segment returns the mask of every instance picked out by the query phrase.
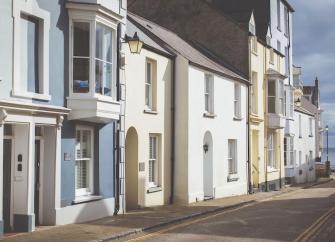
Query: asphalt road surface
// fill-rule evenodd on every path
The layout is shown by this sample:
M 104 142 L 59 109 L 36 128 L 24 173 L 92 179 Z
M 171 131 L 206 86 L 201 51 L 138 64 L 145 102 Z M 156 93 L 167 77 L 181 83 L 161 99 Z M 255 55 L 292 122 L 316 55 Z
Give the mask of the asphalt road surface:
M 260 241 L 310 241 L 335 242 L 335 181 L 329 183 L 306 189 L 299 190 L 281 195 L 277 197 L 254 204 L 234 209 L 216 213 L 165 227 L 158 230 L 140 234 L 127 238 L 128 241 L 158 241 L 162 242 L 167 241 Z

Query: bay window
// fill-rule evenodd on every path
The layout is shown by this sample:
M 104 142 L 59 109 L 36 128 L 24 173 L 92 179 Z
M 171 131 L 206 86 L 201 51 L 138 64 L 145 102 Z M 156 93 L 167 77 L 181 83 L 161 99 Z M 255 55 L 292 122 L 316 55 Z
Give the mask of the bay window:
M 72 27 L 71 41 L 72 51 L 71 60 L 72 64 L 72 87 L 71 89 L 73 94 L 90 94 L 90 96 L 95 96 L 97 95 L 111 97 L 115 100 L 116 98 L 116 67 L 114 62 L 116 50 L 115 39 L 115 30 L 107 25 L 96 20 L 87 21 L 81 20 L 72 20 Z
M 93 129 L 86 127 L 79 126 L 76 130 L 75 163 L 75 185 L 76 193 L 75 191 L 76 196 L 82 196 L 89 195 L 93 194 L 93 139 Z
M 282 80 L 269 80 L 268 83 L 268 113 L 278 114 L 279 115 L 283 115 L 284 109 L 285 111 L 284 92 L 284 85 Z

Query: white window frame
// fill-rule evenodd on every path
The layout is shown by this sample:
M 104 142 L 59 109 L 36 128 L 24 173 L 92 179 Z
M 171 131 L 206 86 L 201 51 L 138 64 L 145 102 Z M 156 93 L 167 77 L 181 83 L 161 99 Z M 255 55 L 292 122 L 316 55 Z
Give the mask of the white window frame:
M 289 94 L 290 98 L 290 117 L 293 118 L 294 114 L 294 93 L 292 89 L 290 89 L 290 96 Z
M 149 150 L 148 169 L 148 182 L 149 188 L 158 187 L 159 187 L 160 183 L 159 178 L 160 180 L 159 170 L 160 172 L 160 136 L 156 134 L 149 134 Z M 151 141 L 153 139 L 155 139 L 156 150 L 155 148 L 156 153 L 153 157 L 150 151 L 152 150 L 151 146 Z M 154 169 L 151 168 L 150 169 L 152 161 L 154 164 Z M 150 174 L 150 171 L 153 171 L 153 174 Z
M 228 174 L 230 175 L 239 173 L 238 172 L 238 166 L 237 162 L 238 160 L 237 155 L 238 157 L 237 150 L 237 140 L 235 139 L 229 139 L 228 142 Z M 231 149 L 231 144 L 234 147 Z M 233 152 L 233 154 L 231 154 L 231 150 Z
M 49 93 L 49 41 L 50 19 L 50 13 L 47 11 L 40 8 L 36 0 L 27 0 L 25 1 L 13 1 L 14 34 L 13 49 L 13 84 L 12 95 L 16 97 L 30 99 L 35 99 L 47 101 L 51 100 L 51 97 Z M 40 93 L 31 92 L 22 89 L 21 71 L 21 41 L 23 41 L 21 38 L 21 13 L 31 17 L 39 19 L 39 24 L 38 59 L 39 67 L 38 71 L 39 79 L 39 85 Z
M 277 169 L 276 154 L 276 137 L 275 133 L 270 131 L 267 138 L 267 164 L 270 169 L 271 170 L 275 170 Z
M 251 45 L 252 53 L 256 54 L 257 56 L 258 50 L 258 43 L 257 38 L 256 36 L 252 36 L 251 39 Z
M 275 110 L 274 114 L 281 115 L 283 115 L 284 109 L 285 109 L 284 104 L 284 84 L 283 80 L 281 80 L 269 79 L 268 82 L 274 82 L 275 84 L 275 96 L 270 96 L 269 93 L 269 85 L 268 83 L 267 98 L 268 104 L 270 98 L 274 98 L 275 106 Z M 269 111 L 269 104 L 268 107 L 268 113 L 274 113 Z
M 234 83 L 234 118 L 241 119 L 242 116 L 241 111 L 241 84 L 237 83 Z
M 252 74 L 252 78 L 251 95 L 251 110 L 253 114 L 257 115 L 258 113 L 258 73 L 253 71 Z
M 204 79 L 204 105 L 205 113 L 210 114 L 214 114 L 214 77 L 212 74 L 206 73 L 205 72 Z
M 284 139 L 284 158 L 286 162 L 285 166 L 288 167 L 292 167 L 294 163 L 294 137 L 292 136 L 286 136 Z
M 270 52 L 269 56 L 270 54 L 269 60 L 270 64 L 274 64 L 274 55 L 275 57 L 274 53 L 274 49 L 272 48 L 270 48 L 269 52 Z
M 281 30 L 281 0 L 277 0 L 277 28 L 280 32 Z
M 144 91 L 145 95 L 145 101 L 144 99 L 145 105 L 145 110 L 152 111 L 156 111 L 156 94 L 157 96 L 156 90 L 157 82 L 156 84 L 157 79 L 156 74 L 157 63 L 155 60 L 148 58 L 146 58 L 145 65 L 145 87 Z M 150 82 L 148 82 L 148 71 L 147 67 L 148 63 L 150 66 Z M 149 91 L 148 95 L 150 96 L 147 96 L 146 87 L 149 86 Z M 149 103 L 146 102 L 146 101 L 148 97 Z
M 302 116 L 300 113 L 298 118 L 299 120 L 298 119 L 299 122 L 299 138 L 302 138 Z
M 117 28 L 118 20 L 113 19 L 104 17 L 100 15 L 94 11 L 87 11 L 69 9 L 69 27 L 70 31 L 69 46 L 69 93 L 70 97 L 76 99 L 94 98 L 98 100 L 109 102 L 117 102 L 116 70 L 117 71 L 116 61 L 117 55 L 116 45 L 117 41 Z M 73 58 L 74 48 L 73 44 L 74 38 L 74 22 L 86 22 L 90 24 L 90 34 L 89 67 L 89 93 L 73 93 Z M 112 60 L 112 71 L 113 73 L 111 83 L 111 96 L 104 95 L 99 93 L 96 93 L 95 89 L 96 81 L 96 67 L 95 63 L 96 57 L 96 36 L 97 24 L 105 25 L 104 26 L 111 29 L 113 34 L 112 39 L 112 53 L 113 51 Z
M 312 137 L 313 137 L 313 119 L 311 116 L 309 119 L 309 136 Z
M 78 197 L 85 196 L 89 196 L 94 194 L 94 130 L 92 127 L 80 125 L 77 125 L 75 131 L 76 147 L 77 145 L 77 131 L 89 131 L 91 134 L 91 141 L 90 139 L 91 147 L 91 157 L 77 159 L 77 146 L 75 149 L 75 163 L 80 160 L 82 161 L 86 161 L 89 163 L 87 167 L 88 167 L 89 171 L 88 172 L 88 182 L 87 180 L 88 187 L 86 188 L 77 189 L 75 185 L 75 196 Z M 75 170 L 75 183 L 76 181 L 76 172 Z
M 285 29 L 285 32 L 284 32 L 287 37 L 288 37 L 290 33 L 289 32 L 289 12 L 287 6 L 284 6 L 284 19 L 285 27 L 284 25 Z

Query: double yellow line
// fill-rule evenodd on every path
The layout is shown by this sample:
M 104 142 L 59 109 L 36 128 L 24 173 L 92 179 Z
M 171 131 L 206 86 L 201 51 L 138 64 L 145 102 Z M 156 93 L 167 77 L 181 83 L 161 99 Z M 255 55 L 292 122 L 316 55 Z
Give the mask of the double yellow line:
M 325 213 L 316 221 L 301 234 L 300 235 L 300 236 L 295 239 L 294 242 L 305 242 L 310 240 L 316 233 L 331 217 L 335 215 L 335 206 L 329 210 Z

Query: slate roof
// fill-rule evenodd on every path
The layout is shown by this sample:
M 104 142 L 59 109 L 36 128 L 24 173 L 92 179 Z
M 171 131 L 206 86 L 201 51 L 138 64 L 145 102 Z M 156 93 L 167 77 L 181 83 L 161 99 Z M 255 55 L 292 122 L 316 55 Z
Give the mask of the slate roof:
M 318 108 L 314 105 L 307 99 L 305 97 L 301 97 L 301 106 L 295 106 L 295 110 L 310 115 L 314 116 L 318 111 Z
M 209 0 L 138 0 L 134 1 L 128 0 L 128 10 L 136 15 L 141 16 L 175 33 L 192 45 L 209 58 L 218 57 L 213 60 L 224 66 L 229 68 L 245 78 L 249 78 L 249 48 L 248 44 L 249 32 L 246 28 L 232 18 L 217 7 Z
M 167 55 L 171 55 L 171 53 L 169 52 L 164 48 L 152 39 L 142 31 L 138 28 L 130 21 L 128 21 L 126 30 L 126 34 L 131 37 L 134 36 L 134 33 L 137 32 L 138 36 L 139 37 L 141 41 L 143 41 L 145 46 L 148 46 L 153 48 Z
M 210 70 L 218 74 L 226 77 L 231 79 L 238 80 L 243 82 L 248 83 L 248 81 L 240 75 L 236 73 L 228 68 L 219 64 L 207 57 L 202 53 L 176 34 L 171 31 L 148 20 L 134 14 L 128 11 L 128 20 L 132 22 L 144 32 L 152 38 L 156 38 L 155 41 L 159 41 L 166 44 L 165 48 L 170 48 L 170 51 L 180 55 L 189 60 L 191 64 Z

